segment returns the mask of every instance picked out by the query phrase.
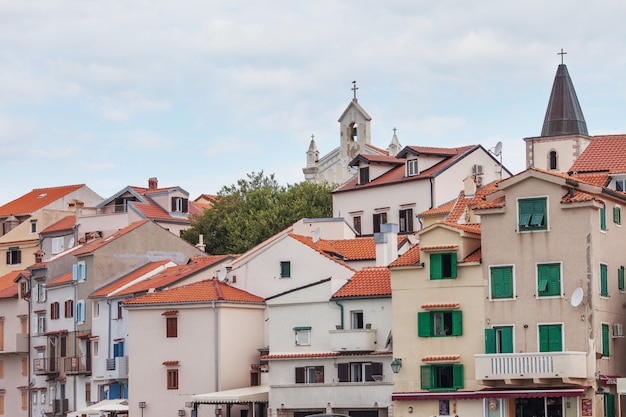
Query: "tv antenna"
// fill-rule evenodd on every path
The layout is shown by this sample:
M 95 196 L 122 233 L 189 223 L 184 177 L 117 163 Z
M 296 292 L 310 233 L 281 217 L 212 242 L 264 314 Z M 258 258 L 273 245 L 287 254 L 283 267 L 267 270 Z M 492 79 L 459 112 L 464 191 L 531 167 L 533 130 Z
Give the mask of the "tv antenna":
M 319 226 L 314 230 L 312 239 L 313 243 L 317 243 L 319 241 L 321 234 L 321 230 Z
M 494 148 L 489 149 L 490 154 L 491 153 L 498 158 L 499 162 L 498 166 L 499 170 L 495 173 L 499 174 L 500 179 L 502 179 L 502 149 L 503 145 L 501 141 L 498 141 Z
M 219 271 L 218 274 L 218 280 L 223 282 L 226 278 L 227 272 L 227 270 L 225 266 L 222 266 Z

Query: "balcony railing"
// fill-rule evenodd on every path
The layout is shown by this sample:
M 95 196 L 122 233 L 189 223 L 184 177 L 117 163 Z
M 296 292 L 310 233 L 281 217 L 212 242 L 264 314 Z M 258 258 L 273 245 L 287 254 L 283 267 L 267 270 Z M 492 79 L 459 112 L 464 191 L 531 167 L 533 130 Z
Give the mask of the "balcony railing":
M 82 355 L 77 357 L 70 357 L 64 358 L 64 369 L 65 373 L 69 375 L 84 374 L 91 374 L 91 359 Z
M 111 358 L 106 360 L 106 377 L 109 379 L 124 379 L 128 378 L 128 356 L 123 356 L 119 357 Z
M 366 328 L 364 329 L 344 329 L 330 330 L 331 349 L 336 352 L 347 351 L 372 351 L 376 349 L 376 329 Z
M 33 361 L 33 369 L 35 374 L 39 375 L 52 374 L 59 374 L 58 359 L 56 358 L 34 358 Z
M 481 354 L 475 355 L 475 375 L 477 380 L 497 380 L 547 378 L 587 378 L 586 352 L 542 352 L 540 353 Z

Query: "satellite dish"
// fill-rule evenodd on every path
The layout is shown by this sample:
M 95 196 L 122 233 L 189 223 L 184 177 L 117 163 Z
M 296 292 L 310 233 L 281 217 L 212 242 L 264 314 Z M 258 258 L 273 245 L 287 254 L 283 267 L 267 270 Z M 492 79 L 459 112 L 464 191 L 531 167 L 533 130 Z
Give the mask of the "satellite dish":
M 571 306 L 575 308 L 579 306 L 582 303 L 584 295 L 583 289 L 581 287 L 577 287 L 573 292 L 571 296 L 570 301 Z
M 74 247 L 75 240 L 74 237 L 72 237 L 69 242 L 68 247 L 70 248 Z
M 315 229 L 312 239 L 313 243 L 317 243 L 319 241 L 321 234 L 321 230 L 319 226 Z
M 222 266 L 219 271 L 218 274 L 218 280 L 220 281 L 224 281 L 226 277 L 227 273 L 227 270 L 225 266 Z
M 502 151 L 502 143 L 500 140 L 496 145 L 494 149 L 494 153 L 496 156 L 500 156 Z

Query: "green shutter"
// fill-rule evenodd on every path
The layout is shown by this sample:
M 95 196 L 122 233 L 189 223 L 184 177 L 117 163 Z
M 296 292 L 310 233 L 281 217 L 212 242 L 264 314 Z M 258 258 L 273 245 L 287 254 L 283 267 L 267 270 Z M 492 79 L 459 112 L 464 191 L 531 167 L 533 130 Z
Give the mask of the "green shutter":
M 548 352 L 549 350 L 549 334 L 548 327 L 550 326 L 539 326 L 539 351 L 542 352 Z
M 605 358 L 610 356 L 610 352 L 609 341 L 610 341 L 609 326 L 608 324 L 602 324 L 602 354 Z
M 513 346 L 513 326 L 505 326 L 507 327 L 502 327 L 498 329 L 500 334 L 501 348 L 499 353 L 514 353 Z
M 561 296 L 560 273 L 560 264 L 554 264 L 549 266 L 548 271 L 549 269 L 548 296 Z
M 422 390 L 429 390 L 433 388 L 433 376 L 432 367 L 429 365 L 424 365 L 420 367 L 420 385 Z
M 614 394 L 611 394 L 607 393 L 605 394 L 604 395 L 604 411 L 605 409 L 604 417 L 615 417 L 616 414 L 615 409 L 616 409 L 615 404 L 615 398 Z
M 452 335 L 456 336 L 461 335 L 462 335 L 462 311 L 458 310 L 454 310 L 456 311 L 452 311 Z
M 451 270 L 451 274 L 450 278 L 456 278 L 457 276 L 457 254 L 456 252 L 452 252 L 450 255 L 450 260 L 451 264 L 450 266 Z
M 550 276 L 549 271 L 546 265 L 538 265 L 538 273 L 537 271 L 538 279 L 538 284 L 537 288 L 539 296 L 545 296 L 547 292 L 548 288 L 549 276 Z
M 624 275 L 624 266 L 620 266 L 620 267 L 618 270 L 618 288 L 620 291 L 624 291 L 625 290 Z
M 453 370 L 453 388 L 457 389 L 459 388 L 463 388 L 464 386 L 464 378 L 463 365 L 461 364 L 454 364 L 453 366 L 452 364 Z
M 608 297 L 608 278 L 607 265 L 603 264 L 600 264 L 600 288 L 601 292 L 600 295 L 603 296 Z
M 519 200 L 519 217 L 518 226 L 521 228 L 527 228 L 530 222 L 532 215 L 532 202 L 529 200 Z
M 442 273 L 443 269 L 442 260 L 442 254 L 438 253 L 431 253 L 430 256 L 430 279 L 441 279 L 443 274 Z
M 430 312 L 418 312 L 418 337 L 429 337 L 432 335 L 431 326 L 431 316 Z
M 491 296 L 493 299 L 506 298 L 513 298 L 513 292 L 512 267 L 495 267 L 491 269 Z
M 621 209 L 619 206 L 615 206 L 613 209 L 613 219 L 614 223 L 619 224 L 621 224 Z
M 485 353 L 488 354 L 492 354 L 497 353 L 496 350 L 496 334 L 495 329 L 491 328 L 487 328 L 486 330 L 485 328 Z
M 606 223 L 606 205 L 603 205 L 600 210 L 600 228 L 602 231 L 606 231 L 607 230 Z
M 534 198 L 532 199 L 524 199 L 518 201 L 519 218 L 518 223 L 519 230 L 539 230 L 546 229 L 547 219 L 546 217 L 547 213 L 547 198 Z
M 548 339 L 549 337 L 548 346 L 549 352 L 562 352 L 562 330 L 561 325 L 549 325 L 548 328 Z

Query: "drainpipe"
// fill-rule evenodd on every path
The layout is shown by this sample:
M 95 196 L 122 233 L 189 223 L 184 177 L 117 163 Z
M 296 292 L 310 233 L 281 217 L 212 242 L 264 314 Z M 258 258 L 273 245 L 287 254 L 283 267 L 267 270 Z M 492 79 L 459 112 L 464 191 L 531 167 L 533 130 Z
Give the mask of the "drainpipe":
M 434 195 L 433 180 L 433 176 L 429 177 L 430 187 L 430 207 L 428 208 L 432 209 L 434 206 Z
M 216 306 L 215 301 L 212 301 L 212 306 L 214 317 L 214 349 L 215 353 L 214 364 L 215 369 L 214 372 L 214 376 L 215 392 L 219 391 L 218 387 L 219 379 L 219 367 L 218 369 L 219 358 L 218 353 L 219 355 L 218 331 L 218 320 Z
M 110 300 L 107 296 L 106 302 L 108 307 L 108 327 L 107 348 L 107 359 L 111 359 L 111 346 L 112 342 L 111 331 L 112 326 L 111 323 L 112 319 L 111 304 Z
M 342 304 L 335 300 L 336 305 L 339 306 L 340 310 L 340 315 L 341 313 L 340 320 L 340 324 L 342 329 L 344 329 L 344 307 Z

